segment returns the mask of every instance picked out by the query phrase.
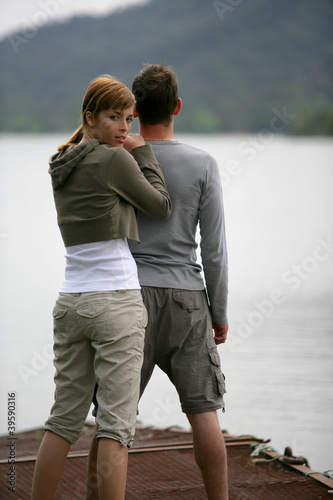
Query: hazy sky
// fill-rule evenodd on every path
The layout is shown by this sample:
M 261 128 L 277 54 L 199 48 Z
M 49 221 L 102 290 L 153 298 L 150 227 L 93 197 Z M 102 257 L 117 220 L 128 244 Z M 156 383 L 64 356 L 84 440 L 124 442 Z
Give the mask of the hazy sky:
M 74 15 L 103 15 L 119 8 L 128 7 L 135 4 L 144 4 L 150 0 L 47 0 L 1 0 L 0 5 L 0 39 L 14 31 L 25 29 L 31 25 L 35 28 L 56 20 L 68 19 Z

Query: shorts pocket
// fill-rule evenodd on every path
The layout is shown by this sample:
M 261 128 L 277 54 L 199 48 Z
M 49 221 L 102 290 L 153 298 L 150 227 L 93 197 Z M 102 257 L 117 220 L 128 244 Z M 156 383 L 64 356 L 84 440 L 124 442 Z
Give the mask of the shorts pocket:
M 224 374 L 219 370 L 216 372 L 216 376 L 218 391 L 221 397 L 226 393 L 225 380 Z
M 53 316 L 54 320 L 59 320 L 63 318 L 69 310 L 62 308 L 58 306 L 55 306 L 53 310 Z
M 216 366 L 220 367 L 220 358 L 214 339 L 212 335 L 210 335 L 207 339 L 207 348 L 208 354 L 212 363 Z
M 54 337 L 55 346 L 60 350 L 60 346 L 70 345 L 73 340 L 73 334 L 74 330 L 71 319 L 71 314 L 70 308 L 65 308 L 62 304 L 61 306 L 56 304 L 53 310 Z
M 85 317 L 86 318 L 95 318 L 101 315 L 105 312 L 106 312 L 110 304 L 106 301 L 105 301 L 98 303 L 94 303 L 88 304 L 84 306 L 80 306 L 77 310 L 77 313 L 81 316 Z
M 180 291 L 173 291 L 173 299 L 182 309 L 186 310 L 190 313 L 201 308 L 202 306 L 202 293 L 197 291 L 186 291 L 182 290 Z
M 207 348 L 209 357 L 212 364 L 215 375 L 218 394 L 222 397 L 226 392 L 225 383 L 225 379 L 224 375 L 221 370 L 220 361 L 220 357 L 213 337 L 211 336 L 207 338 Z

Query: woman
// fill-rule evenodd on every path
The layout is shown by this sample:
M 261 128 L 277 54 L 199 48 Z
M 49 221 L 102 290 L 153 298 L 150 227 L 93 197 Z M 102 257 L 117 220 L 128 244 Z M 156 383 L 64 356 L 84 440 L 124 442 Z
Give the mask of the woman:
M 143 341 L 147 315 L 142 301 L 135 262 L 128 248 L 127 238 L 139 240 L 136 216 L 136 208 L 155 218 L 167 218 L 171 212 L 171 204 L 160 166 L 157 162 L 150 146 L 145 144 L 141 136 L 128 136 L 133 116 L 134 96 L 127 87 L 108 75 L 103 75 L 89 84 L 82 106 L 81 127 L 51 158 L 49 163 L 59 227 L 66 249 L 66 263 L 65 278 L 53 312 L 54 319 L 55 401 L 45 427 L 45 434 L 38 453 L 32 491 L 32 500 L 53 498 L 59 482 L 70 445 L 78 439 L 91 404 L 95 383 L 98 383 L 98 411 L 97 415 L 99 447 L 97 466 L 100 499 L 124 499 L 127 468 L 127 450 L 133 441 L 143 352 Z

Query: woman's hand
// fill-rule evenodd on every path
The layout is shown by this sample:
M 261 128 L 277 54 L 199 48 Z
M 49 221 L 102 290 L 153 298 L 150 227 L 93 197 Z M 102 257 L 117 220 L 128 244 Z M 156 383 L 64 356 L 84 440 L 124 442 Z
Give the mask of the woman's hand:
M 125 140 L 123 147 L 128 151 L 131 151 L 133 148 L 145 145 L 145 141 L 143 137 L 141 135 L 137 134 L 128 134 L 128 135 Z

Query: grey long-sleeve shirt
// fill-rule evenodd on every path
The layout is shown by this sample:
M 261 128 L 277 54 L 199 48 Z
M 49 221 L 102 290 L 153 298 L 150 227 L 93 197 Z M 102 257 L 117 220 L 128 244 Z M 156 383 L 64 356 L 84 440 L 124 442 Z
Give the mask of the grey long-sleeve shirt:
M 140 285 L 145 286 L 198 290 L 206 288 L 211 308 L 213 321 L 217 323 L 227 323 L 228 270 L 223 201 L 221 182 L 216 160 L 206 152 L 177 141 L 161 141 L 152 143 L 153 150 L 158 161 L 162 166 L 167 188 L 172 202 L 173 210 L 171 215 L 166 221 L 154 221 L 140 212 L 138 216 L 139 231 L 141 243 L 130 241 L 130 248 L 137 263 Z M 196 238 L 198 228 L 200 232 L 200 245 L 202 268 L 197 258 L 198 245 Z

